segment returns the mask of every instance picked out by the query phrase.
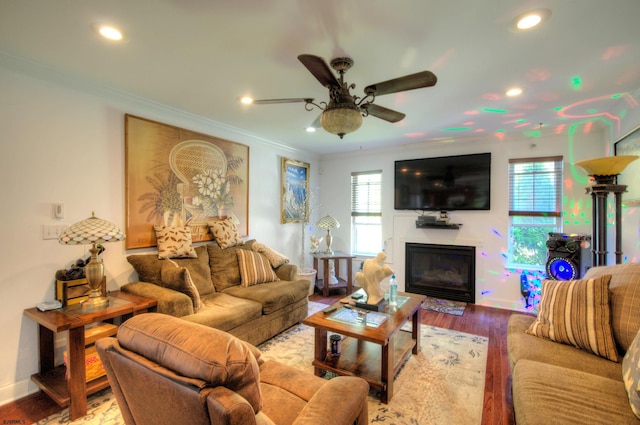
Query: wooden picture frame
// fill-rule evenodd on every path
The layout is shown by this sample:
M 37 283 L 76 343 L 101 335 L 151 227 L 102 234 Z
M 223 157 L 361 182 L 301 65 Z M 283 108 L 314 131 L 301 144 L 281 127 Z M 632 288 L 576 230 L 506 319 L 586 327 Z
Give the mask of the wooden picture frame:
M 125 113 L 125 171 L 126 249 L 152 247 L 157 245 L 153 225 L 177 226 L 190 226 L 193 242 L 213 240 L 207 223 L 227 217 L 233 218 L 241 235 L 246 236 L 248 231 L 249 146 L 131 115 Z
M 301 222 L 307 223 L 309 215 L 309 176 L 310 164 L 303 162 L 290 159 L 283 157 L 281 161 L 281 223 Z
M 623 185 L 627 185 L 627 191 L 622 194 L 622 204 L 625 206 L 640 206 L 640 186 L 637 181 L 640 181 L 640 158 L 628 164 L 621 174 L 617 176 L 617 183 Z M 629 155 L 636 155 L 640 156 L 640 125 L 622 137 L 614 143 L 614 156 Z

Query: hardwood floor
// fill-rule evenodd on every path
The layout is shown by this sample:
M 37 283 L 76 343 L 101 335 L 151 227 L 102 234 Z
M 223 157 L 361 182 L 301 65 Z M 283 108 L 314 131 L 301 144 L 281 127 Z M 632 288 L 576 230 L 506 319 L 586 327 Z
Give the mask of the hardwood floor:
M 422 309 L 421 322 L 428 325 L 489 337 L 489 347 L 485 383 L 484 404 L 482 420 L 483 425 L 514 425 L 511 392 L 511 378 L 506 347 L 506 334 L 508 318 L 514 312 L 507 310 L 498 309 L 469 304 L 463 316 L 455 316 Z M 22 399 L 0 406 L 0 423 L 32 424 L 62 409 L 43 393 L 39 392 Z M 331 304 L 345 295 L 337 295 L 325 298 L 318 294 L 310 296 L 311 301 Z

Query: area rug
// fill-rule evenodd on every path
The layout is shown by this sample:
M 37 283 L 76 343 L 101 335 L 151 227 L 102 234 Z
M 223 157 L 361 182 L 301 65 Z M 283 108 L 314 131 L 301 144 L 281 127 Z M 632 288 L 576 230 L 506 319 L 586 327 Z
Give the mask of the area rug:
M 427 297 L 426 301 L 423 303 L 422 308 L 425 309 L 458 316 L 462 316 L 466 307 L 467 303 L 466 302 L 454 301 L 442 299 Z
M 421 352 L 411 356 L 396 377 L 394 383 L 394 395 L 389 404 L 381 404 L 377 390 L 372 390 L 369 395 L 369 422 L 399 425 L 458 424 L 481 424 L 488 343 L 488 338 L 424 325 L 421 328 Z M 313 373 L 311 362 L 313 358 L 313 328 L 300 325 L 288 330 L 259 346 L 264 356 Z M 68 421 L 68 408 L 41 421 L 37 424 L 64 424 L 119 425 L 124 424 L 114 397 L 110 389 L 92 395 L 88 401 L 88 415 L 73 422 Z M 310 303 L 310 314 L 325 307 L 322 303 Z

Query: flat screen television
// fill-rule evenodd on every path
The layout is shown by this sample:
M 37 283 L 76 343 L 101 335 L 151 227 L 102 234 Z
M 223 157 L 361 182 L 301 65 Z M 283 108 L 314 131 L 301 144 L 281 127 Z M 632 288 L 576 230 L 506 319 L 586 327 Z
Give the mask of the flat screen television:
M 445 211 L 462 210 L 490 210 L 491 153 L 476 154 L 404 160 L 395 161 L 394 200 L 394 209 L 401 210 Z

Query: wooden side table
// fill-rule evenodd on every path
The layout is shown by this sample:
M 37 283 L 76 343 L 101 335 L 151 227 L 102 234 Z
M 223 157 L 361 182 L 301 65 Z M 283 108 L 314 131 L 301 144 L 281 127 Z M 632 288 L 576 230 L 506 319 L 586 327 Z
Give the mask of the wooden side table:
M 39 373 L 32 375 L 32 380 L 50 397 L 62 407 L 69 406 L 70 419 L 74 420 L 86 415 L 87 409 L 87 396 L 110 386 L 105 375 L 86 383 L 85 354 L 85 325 L 101 322 L 113 322 L 115 318 L 123 321 L 136 314 L 155 310 L 157 304 L 155 300 L 117 291 L 109 293 L 109 304 L 106 308 L 98 310 L 83 310 L 79 303 L 59 309 L 43 312 L 34 307 L 24 310 L 25 315 L 38 323 L 39 341 Z M 55 334 L 68 330 L 67 355 L 67 367 L 63 365 L 55 367 Z M 65 377 L 68 368 L 69 379 Z
M 318 283 L 322 283 L 323 293 L 324 298 L 329 296 L 329 289 L 346 288 L 346 295 L 350 294 L 352 291 L 352 281 L 353 277 L 352 260 L 357 256 L 350 254 L 336 251 L 332 254 L 320 253 L 313 253 L 314 268 L 319 272 L 319 261 L 322 261 L 323 267 L 323 280 L 318 279 Z M 334 260 L 336 277 L 338 280 L 338 284 L 330 286 L 328 277 L 329 267 L 329 260 Z M 340 261 L 342 260 L 346 262 L 347 270 L 347 280 L 342 279 L 339 277 Z

